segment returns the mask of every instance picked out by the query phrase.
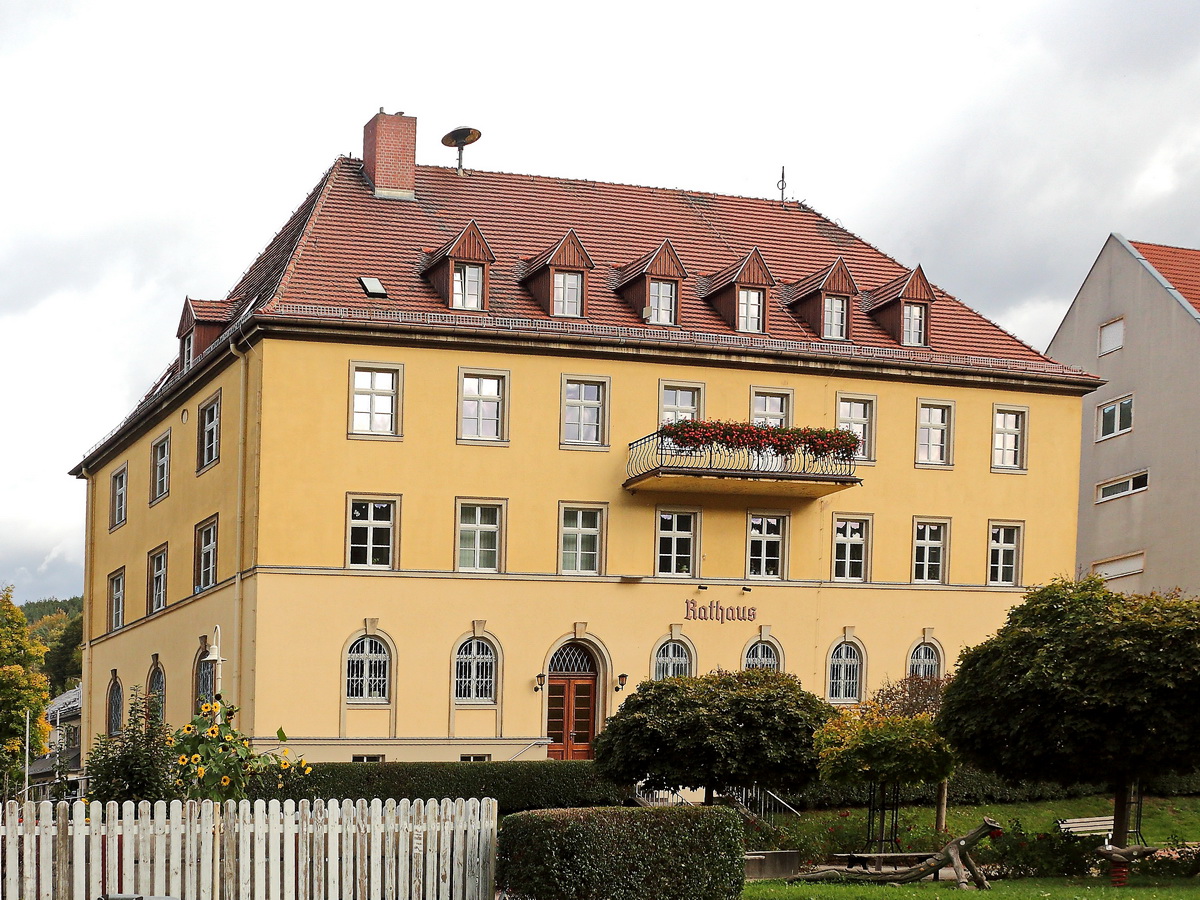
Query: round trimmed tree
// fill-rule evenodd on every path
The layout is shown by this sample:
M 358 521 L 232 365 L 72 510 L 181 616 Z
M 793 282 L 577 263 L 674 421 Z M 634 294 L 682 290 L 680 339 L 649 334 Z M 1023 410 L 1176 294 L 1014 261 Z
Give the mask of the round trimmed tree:
M 1129 788 L 1138 779 L 1161 773 L 1194 770 L 1200 738 L 1200 600 L 1174 595 L 1127 596 L 1109 591 L 1100 578 L 1090 577 L 1078 582 L 1060 579 L 1030 592 L 995 636 L 961 655 L 957 674 L 946 689 L 937 726 L 961 756 L 981 768 L 1009 778 L 1050 780 L 1065 784 L 1089 781 L 1109 782 L 1115 794 L 1113 842 L 1123 846 L 1129 827 Z

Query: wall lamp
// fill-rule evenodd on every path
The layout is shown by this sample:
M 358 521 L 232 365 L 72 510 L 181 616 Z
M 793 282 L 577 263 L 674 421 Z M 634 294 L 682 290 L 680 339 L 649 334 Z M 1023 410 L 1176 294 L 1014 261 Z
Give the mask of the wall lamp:
M 542 690 L 545 684 L 547 675 L 544 673 L 539 673 L 536 677 L 536 685 L 533 691 L 538 692 Z
M 707 585 L 701 584 L 697 586 L 697 590 L 703 591 L 707 591 L 709 588 Z
M 617 692 L 621 691 L 627 684 L 628 676 L 626 673 L 622 673 L 617 676 L 617 684 L 614 689 Z
M 744 586 L 741 588 L 742 592 L 748 593 L 752 592 L 752 588 L 748 586 Z

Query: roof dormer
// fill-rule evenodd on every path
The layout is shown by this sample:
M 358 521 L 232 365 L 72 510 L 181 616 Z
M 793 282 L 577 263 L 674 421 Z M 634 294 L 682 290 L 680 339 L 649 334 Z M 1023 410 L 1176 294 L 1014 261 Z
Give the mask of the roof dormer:
M 689 276 L 669 239 L 664 239 L 660 245 L 636 260 L 617 270 L 616 290 L 647 324 L 662 325 L 679 325 L 681 283 Z
M 187 371 L 197 357 L 215 341 L 229 321 L 233 309 L 236 304 L 236 300 L 206 301 L 186 297 L 177 331 L 179 343 L 179 371 Z
M 870 291 L 867 296 L 866 311 L 897 341 L 906 346 L 924 347 L 929 345 L 929 335 L 930 307 L 936 299 L 935 293 L 919 266 Z
M 558 242 L 529 260 L 522 281 L 545 311 L 552 316 L 583 317 L 587 315 L 587 272 L 594 269 L 595 265 L 574 230 L 570 229 Z
M 452 310 L 486 311 L 489 302 L 490 268 L 496 259 L 476 222 L 472 219 L 455 237 L 435 250 L 430 252 L 421 272 Z
M 708 277 L 704 296 L 732 328 L 740 332 L 763 333 L 768 331 L 769 319 L 767 300 L 769 289 L 777 284 L 758 248 L 754 247 L 746 256 Z
M 843 258 L 839 256 L 832 263 L 802 279 L 792 286 L 792 297 L 790 304 L 807 323 L 821 340 L 850 340 L 852 336 L 851 305 L 859 290 Z

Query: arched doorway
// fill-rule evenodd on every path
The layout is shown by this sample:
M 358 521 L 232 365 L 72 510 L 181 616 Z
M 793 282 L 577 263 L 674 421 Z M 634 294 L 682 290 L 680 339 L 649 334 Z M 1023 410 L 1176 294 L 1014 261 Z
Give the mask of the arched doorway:
M 593 652 L 581 642 L 571 641 L 557 650 L 549 662 L 549 676 L 547 688 L 547 735 L 551 741 L 546 751 L 551 759 L 591 759 L 596 723 L 597 662 Z

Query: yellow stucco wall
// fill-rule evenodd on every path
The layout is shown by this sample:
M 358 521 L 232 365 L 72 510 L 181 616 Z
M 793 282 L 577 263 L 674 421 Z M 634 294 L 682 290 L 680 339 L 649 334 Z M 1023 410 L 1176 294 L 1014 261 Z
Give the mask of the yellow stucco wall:
M 628 673 L 630 687 L 651 673 L 653 649 L 677 625 L 696 650 L 696 669 L 740 668 L 745 647 L 766 627 L 806 686 L 822 695 L 829 651 L 849 630 L 864 649 L 867 688 L 905 674 L 908 652 L 927 633 L 952 665 L 958 651 L 993 632 L 1021 591 L 985 587 L 989 519 L 1024 522 L 1022 578 L 1027 585 L 1072 572 L 1080 403 L 1077 396 L 1020 390 L 1003 381 L 865 377 L 743 359 L 691 366 L 654 357 L 607 358 L 566 350 L 538 354 L 463 347 L 269 339 L 256 344 L 247 363 L 245 580 L 190 599 L 192 528 L 217 509 L 221 515 L 220 579 L 233 576 L 239 363 L 189 396 L 190 422 L 182 425 L 177 408 L 165 414 L 192 464 L 173 468 L 171 498 L 145 508 L 150 443 L 166 426 L 157 423 L 111 462 L 131 461 L 130 521 L 112 535 L 97 527 L 89 580 L 92 637 L 102 635 L 105 575 L 122 562 L 129 568 L 129 619 L 144 611 L 145 554 L 168 536 L 171 543 L 171 608 L 92 645 L 89 708 L 100 723 L 109 668 L 145 680 L 152 653 L 159 653 L 168 674 L 168 720 L 182 721 L 199 636 L 222 624 L 225 692 L 243 707 L 242 727 L 264 737 L 280 726 L 314 759 L 349 759 L 352 753 L 385 753 L 388 759 L 457 759 L 462 753 L 545 755 L 534 743 L 545 733 L 544 695 L 532 689 L 554 648 L 579 630 L 601 658 L 602 717 L 626 695 L 612 690 L 616 674 Z M 876 397 L 876 460 L 857 469 L 863 483 L 818 499 L 726 493 L 736 479 L 705 494 L 624 490 L 629 443 L 654 431 L 659 419 L 659 385 L 662 380 L 703 383 L 705 417 L 747 421 L 753 387 L 793 391 L 793 424 L 835 427 L 838 391 Z M 397 440 L 366 440 L 346 435 L 351 362 L 404 365 L 403 436 Z M 358 494 L 395 496 L 399 509 L 398 566 L 390 573 L 347 569 L 347 497 Z M 456 441 L 461 366 L 509 372 L 507 445 L 466 446 Z M 503 575 L 455 575 L 455 497 L 505 500 Z M 600 451 L 559 449 L 562 375 L 609 378 L 610 449 Z M 607 504 L 605 576 L 557 577 L 559 501 Z M 374 628 L 395 647 L 390 704 L 362 707 L 343 701 L 343 654 L 352 636 Z M 479 626 L 500 648 L 502 673 L 497 705 L 480 708 L 451 703 L 454 647 Z M 653 577 L 657 507 L 702 509 L 699 571 L 695 579 Z M 788 513 L 787 582 L 746 580 L 746 516 L 749 510 Z M 838 512 L 871 516 L 871 584 L 830 583 L 833 516 Z M 917 400 L 954 402 L 954 466 L 935 470 L 915 466 Z M 949 585 L 910 585 L 914 517 L 950 519 Z M 991 471 L 992 411 L 995 403 L 1029 408 L 1027 473 Z M 196 406 L 219 386 L 223 392 L 222 462 L 198 478 L 194 472 Z M 754 621 L 698 621 L 685 616 L 687 602 L 756 608 Z M 106 522 L 108 467 L 98 473 L 97 520 Z

